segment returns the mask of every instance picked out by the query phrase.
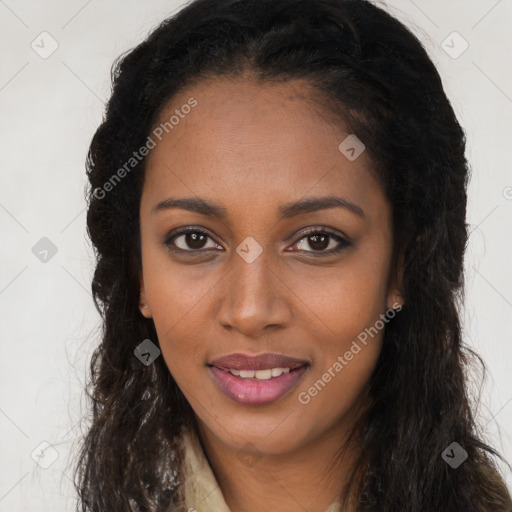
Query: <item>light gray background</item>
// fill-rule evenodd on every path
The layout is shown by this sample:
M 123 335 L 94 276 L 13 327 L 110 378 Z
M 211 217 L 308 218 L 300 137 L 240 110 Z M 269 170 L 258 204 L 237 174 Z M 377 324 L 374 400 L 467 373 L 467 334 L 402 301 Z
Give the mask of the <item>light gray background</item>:
M 114 58 L 142 40 L 159 21 L 178 10 L 184 2 L 156 0 L 146 1 L 97 0 L 47 1 L 0 0 L 0 43 L 2 48 L 0 74 L 1 127 L 2 131 L 0 207 L 1 242 L 0 293 L 1 330 L 0 387 L 0 512 L 37 511 L 73 511 L 75 497 L 71 482 L 74 444 L 88 423 L 80 421 L 86 407 L 82 392 L 91 351 L 98 341 L 99 321 L 89 290 L 94 260 L 85 235 L 84 162 L 90 139 L 101 120 L 103 105 L 110 92 L 109 71 Z M 483 391 L 479 419 L 487 439 L 511 461 L 512 457 L 512 339 L 509 322 L 512 311 L 511 239 L 512 175 L 509 157 L 512 114 L 511 32 L 512 0 L 398 0 L 385 4 L 421 38 L 443 77 L 444 86 L 468 137 L 467 155 L 473 171 L 469 192 L 469 219 L 472 229 L 466 262 L 467 295 L 464 322 L 465 342 L 478 350 L 490 371 Z M 50 443 L 58 458 L 46 469 L 40 468 L 30 456 L 43 440 Z M 44 264 L 31 250 L 42 237 L 50 238 L 58 252 Z M 33 40 L 40 52 L 50 50 L 51 39 L 39 35 L 46 30 L 59 46 L 46 60 L 30 47 Z M 463 43 L 455 31 L 470 44 L 467 50 L 455 59 L 446 52 L 459 53 Z M 512 490 L 512 475 L 507 471 L 507 483 Z

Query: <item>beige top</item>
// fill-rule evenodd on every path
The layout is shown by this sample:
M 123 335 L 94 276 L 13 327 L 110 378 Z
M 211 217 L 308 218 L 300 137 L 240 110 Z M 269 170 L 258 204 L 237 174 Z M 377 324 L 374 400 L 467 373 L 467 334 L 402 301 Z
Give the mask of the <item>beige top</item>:
M 184 482 L 183 489 L 186 508 L 187 512 L 231 512 L 224 499 L 223 495 L 197 437 L 195 433 L 187 429 L 184 429 L 182 438 L 185 451 L 185 458 L 183 472 Z M 340 505 L 338 501 L 334 501 L 325 512 L 340 512 Z

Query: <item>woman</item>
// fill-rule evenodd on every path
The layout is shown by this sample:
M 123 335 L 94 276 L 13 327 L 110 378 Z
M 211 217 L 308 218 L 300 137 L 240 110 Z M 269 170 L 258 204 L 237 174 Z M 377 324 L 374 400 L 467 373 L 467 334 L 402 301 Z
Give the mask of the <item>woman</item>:
M 116 64 L 106 117 L 93 138 L 88 158 L 88 231 L 98 256 L 92 287 L 96 304 L 104 319 L 103 339 L 91 362 L 92 425 L 84 441 L 76 468 L 81 511 L 147 511 L 186 510 L 232 512 L 289 511 L 512 511 L 511 500 L 493 462 L 497 453 L 478 438 L 465 382 L 472 351 L 463 345 L 457 306 L 462 295 L 464 250 L 467 239 L 465 138 L 435 68 L 418 40 L 398 21 L 366 0 L 195 0 L 166 21 Z

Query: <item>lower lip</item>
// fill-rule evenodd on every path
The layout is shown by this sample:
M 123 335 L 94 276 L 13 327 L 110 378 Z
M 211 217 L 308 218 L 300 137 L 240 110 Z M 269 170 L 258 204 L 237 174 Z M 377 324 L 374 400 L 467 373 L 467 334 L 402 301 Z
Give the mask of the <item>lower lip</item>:
M 209 367 L 219 387 L 227 397 L 240 404 L 247 405 L 262 405 L 271 403 L 281 398 L 294 388 L 307 370 L 307 365 L 268 380 L 243 379 L 232 374 L 228 371 L 212 366 Z

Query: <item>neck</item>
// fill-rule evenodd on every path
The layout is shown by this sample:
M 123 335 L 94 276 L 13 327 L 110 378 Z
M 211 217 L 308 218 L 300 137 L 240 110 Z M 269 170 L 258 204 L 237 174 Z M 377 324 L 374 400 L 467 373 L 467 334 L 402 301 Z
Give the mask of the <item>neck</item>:
M 343 489 L 348 479 L 351 468 L 360 447 L 357 435 L 349 441 L 348 432 L 354 422 L 340 421 L 313 441 L 290 452 L 278 454 L 267 454 L 250 451 L 238 450 L 225 444 L 216 437 L 203 422 L 198 419 L 198 429 L 200 441 L 229 509 L 238 512 L 266 512 L 270 510 L 278 510 L 282 512 L 295 512 L 299 510 L 307 510 L 311 512 L 324 512 L 336 500 L 341 501 Z

